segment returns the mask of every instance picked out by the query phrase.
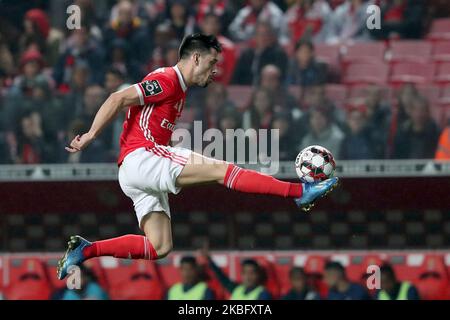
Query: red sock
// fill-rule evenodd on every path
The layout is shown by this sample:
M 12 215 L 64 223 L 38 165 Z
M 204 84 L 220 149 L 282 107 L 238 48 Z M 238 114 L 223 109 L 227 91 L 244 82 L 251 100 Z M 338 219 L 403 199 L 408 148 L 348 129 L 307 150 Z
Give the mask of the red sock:
M 157 254 L 147 237 L 138 235 L 125 235 L 120 237 L 99 241 L 95 241 L 91 246 L 84 248 L 83 253 L 87 259 L 102 256 L 112 256 L 116 258 L 143 259 L 154 260 L 158 258 Z
M 264 194 L 297 198 L 301 197 L 303 189 L 301 183 L 293 183 L 281 181 L 271 176 L 259 173 L 255 171 L 243 169 L 232 164 L 230 164 L 224 179 L 224 185 L 229 188 L 238 191 L 249 193 Z

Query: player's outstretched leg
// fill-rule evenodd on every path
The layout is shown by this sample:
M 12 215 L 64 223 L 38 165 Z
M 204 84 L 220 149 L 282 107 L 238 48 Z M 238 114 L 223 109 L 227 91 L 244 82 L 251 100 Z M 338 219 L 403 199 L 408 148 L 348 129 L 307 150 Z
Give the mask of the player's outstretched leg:
M 319 183 L 293 183 L 279 180 L 269 175 L 264 174 L 251 170 L 241 168 L 233 164 L 205 157 L 196 153 L 192 153 L 191 157 L 183 170 L 177 180 L 177 185 L 183 187 L 211 182 L 217 182 L 233 190 L 248 193 L 272 195 L 295 199 L 296 204 L 304 211 L 309 211 L 316 200 L 328 194 L 338 184 L 338 178 L 331 178 Z
M 111 256 L 116 258 L 156 260 L 165 257 L 172 249 L 172 237 L 170 220 L 166 214 L 162 212 L 153 212 L 144 216 L 141 222 L 141 227 L 144 231 L 146 235 L 144 236 L 132 234 L 105 240 L 90 242 L 80 236 L 71 236 L 68 243 L 68 247 L 62 259 L 58 262 L 57 271 L 58 279 L 64 279 L 67 275 L 71 266 L 75 265 L 78 266 L 90 258 L 104 256 Z

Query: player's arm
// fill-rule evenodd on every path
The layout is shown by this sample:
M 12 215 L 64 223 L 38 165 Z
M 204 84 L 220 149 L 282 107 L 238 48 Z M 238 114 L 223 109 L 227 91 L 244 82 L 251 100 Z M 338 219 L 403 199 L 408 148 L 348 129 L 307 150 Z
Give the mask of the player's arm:
M 172 92 L 173 94 L 173 84 L 161 75 L 160 75 L 153 78 L 134 85 L 120 91 L 111 94 L 98 111 L 96 115 L 89 131 L 81 136 L 77 135 L 72 141 L 69 147 L 66 147 L 66 150 L 72 153 L 80 151 L 90 144 L 117 115 L 122 108 L 135 105 L 144 105 L 152 103 L 157 103 L 169 97 Z
M 111 94 L 99 109 L 96 115 L 89 131 L 81 136 L 77 135 L 70 144 L 70 146 L 65 148 L 68 151 L 72 153 L 77 152 L 83 149 L 91 143 L 103 130 L 118 114 L 123 108 L 133 105 L 140 105 L 141 98 L 139 93 L 134 86 L 130 86 L 130 87 Z

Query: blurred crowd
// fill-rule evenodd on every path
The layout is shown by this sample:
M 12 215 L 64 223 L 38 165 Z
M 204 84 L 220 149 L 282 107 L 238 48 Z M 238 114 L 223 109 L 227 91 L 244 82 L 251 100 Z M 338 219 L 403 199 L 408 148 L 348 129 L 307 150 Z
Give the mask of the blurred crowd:
M 334 261 L 329 261 L 325 266 L 324 275 L 309 274 L 301 267 L 293 266 L 289 272 L 289 288 L 278 296 L 274 296 L 268 285 L 267 273 L 264 267 L 256 260 L 249 258 L 241 261 L 240 282 L 232 281 L 227 275 L 213 260 L 210 255 L 200 257 L 190 256 L 181 257 L 178 271 L 181 280 L 168 288 L 163 295 L 165 300 L 221 300 L 225 299 L 236 300 L 271 300 L 275 299 L 288 300 L 420 300 L 419 290 L 412 283 L 398 280 L 392 265 L 386 264 L 380 266 L 380 277 L 377 290 L 375 281 L 369 281 L 365 278 L 361 279 L 361 284 L 347 279 L 345 267 L 341 263 Z M 51 295 L 51 300 L 106 300 L 111 299 L 92 271 L 86 267 L 82 267 L 82 283 L 80 289 L 74 290 L 63 288 L 56 291 Z M 211 287 L 211 281 L 217 281 L 218 286 Z M 370 289 L 366 283 L 373 283 L 374 288 Z M 212 275 L 205 271 L 207 269 L 212 270 Z
M 178 44 L 187 33 L 200 32 L 217 35 L 224 48 L 215 83 L 206 89 L 192 88 L 189 93 L 184 115 L 178 125 L 190 129 L 193 120 L 203 120 L 203 129 L 217 128 L 223 131 L 236 128 L 280 129 L 280 160 L 293 160 L 300 149 L 312 144 L 319 144 L 329 148 L 337 159 L 434 158 L 441 130 L 430 115 L 429 104 L 413 85 L 404 85 L 395 96 L 398 111 L 393 122 L 391 102 L 383 99 L 380 87 L 371 84 L 366 88 L 365 101 L 348 109 L 337 108 L 325 93 L 325 84 L 340 81 L 328 65 L 315 59 L 314 46 L 319 43 L 339 44 L 400 38 L 411 39 L 423 37 L 430 19 L 449 14 L 446 6 L 439 7 L 439 0 L 434 6 L 419 0 L 374 1 L 358 0 L 127 0 L 109 1 L 78 0 L 72 2 L 81 8 L 81 29 L 70 30 L 52 21 L 50 1 L 20 1 L 13 5 L 6 1 L 1 6 L 15 7 L 14 16 L 5 8 L 0 9 L 0 38 L 0 163 L 14 164 L 112 162 L 116 159 L 124 114 L 120 115 L 89 148 L 78 154 L 67 154 L 63 148 L 76 135 L 87 131 L 98 109 L 109 94 L 139 81 L 149 72 L 159 67 L 175 65 L 178 58 Z M 380 30 L 369 30 L 366 26 L 366 9 L 373 2 L 381 6 L 384 27 Z M 236 97 L 229 97 L 228 88 L 236 85 L 249 86 L 253 89 L 250 100 L 244 107 L 236 105 Z M 297 87 L 302 91 L 300 98 L 287 88 Z

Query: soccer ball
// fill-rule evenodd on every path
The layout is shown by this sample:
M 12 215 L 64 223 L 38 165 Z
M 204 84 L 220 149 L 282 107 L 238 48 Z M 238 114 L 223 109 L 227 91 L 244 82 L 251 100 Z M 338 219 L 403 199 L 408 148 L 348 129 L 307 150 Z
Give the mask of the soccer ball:
M 295 166 L 296 172 L 302 182 L 309 182 L 322 181 L 327 179 L 333 176 L 335 169 L 335 161 L 333 156 L 331 152 L 325 148 L 317 145 L 313 145 L 305 148 L 300 152 L 296 158 L 295 162 Z

